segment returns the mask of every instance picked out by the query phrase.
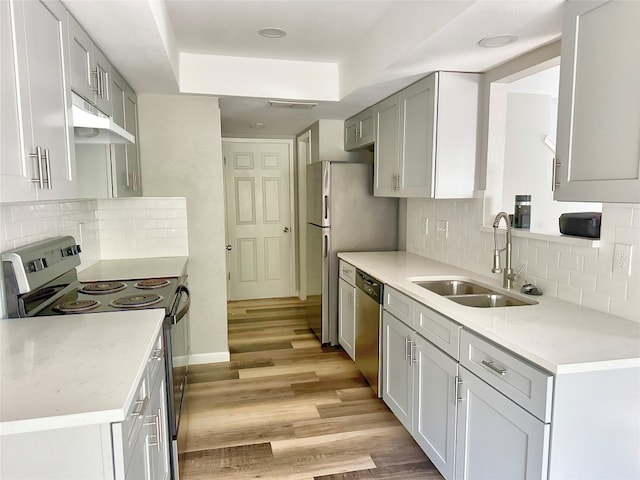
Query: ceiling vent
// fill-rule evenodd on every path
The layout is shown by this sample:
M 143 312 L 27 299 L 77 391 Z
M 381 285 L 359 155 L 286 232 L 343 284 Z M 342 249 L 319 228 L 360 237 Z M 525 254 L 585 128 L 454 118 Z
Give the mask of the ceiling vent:
M 317 106 L 317 103 L 305 102 L 282 101 L 276 100 L 269 100 L 266 105 L 271 108 L 297 109 L 310 110 Z

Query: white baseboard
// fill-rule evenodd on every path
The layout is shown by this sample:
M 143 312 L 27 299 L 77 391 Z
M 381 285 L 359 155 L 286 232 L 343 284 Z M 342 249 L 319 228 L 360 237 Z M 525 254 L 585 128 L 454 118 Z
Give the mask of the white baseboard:
M 189 358 L 189 365 L 195 365 L 211 363 L 215 363 L 226 362 L 230 360 L 230 354 L 227 350 L 223 352 L 215 352 L 200 354 L 191 354 Z

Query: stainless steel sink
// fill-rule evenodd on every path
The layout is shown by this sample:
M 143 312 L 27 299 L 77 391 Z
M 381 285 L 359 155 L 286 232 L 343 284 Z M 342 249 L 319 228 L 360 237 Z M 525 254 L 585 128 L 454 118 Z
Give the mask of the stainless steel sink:
M 438 280 L 436 281 L 416 281 L 415 284 L 421 287 L 443 296 L 459 295 L 478 294 L 483 294 L 490 293 L 491 290 L 480 285 L 466 281 L 458 280 Z
M 413 283 L 459 304 L 472 307 L 481 308 L 488 308 L 518 306 L 531 305 L 538 304 L 533 300 L 528 300 L 517 298 L 507 294 L 494 291 L 490 288 L 469 281 L 450 279 L 448 280 L 439 280 L 423 281 L 414 280 Z
M 485 308 L 531 305 L 538 303 L 534 301 L 526 301 L 506 295 L 494 292 L 483 294 L 457 295 L 445 297 L 459 304 L 472 307 Z

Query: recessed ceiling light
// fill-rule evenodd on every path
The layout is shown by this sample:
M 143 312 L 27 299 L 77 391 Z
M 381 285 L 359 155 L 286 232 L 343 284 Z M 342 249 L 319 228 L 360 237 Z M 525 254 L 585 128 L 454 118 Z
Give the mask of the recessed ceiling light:
M 286 31 L 280 28 L 276 27 L 266 27 L 259 30 L 258 29 L 258 34 L 264 37 L 269 38 L 280 38 L 285 36 L 286 35 Z
M 493 48 L 505 46 L 514 42 L 519 38 L 515 35 L 511 34 L 498 34 L 494 35 L 491 35 L 481 39 L 478 43 L 479 46 L 487 48 Z
M 265 124 L 262 122 L 255 122 L 251 124 L 250 123 L 249 128 L 265 128 Z

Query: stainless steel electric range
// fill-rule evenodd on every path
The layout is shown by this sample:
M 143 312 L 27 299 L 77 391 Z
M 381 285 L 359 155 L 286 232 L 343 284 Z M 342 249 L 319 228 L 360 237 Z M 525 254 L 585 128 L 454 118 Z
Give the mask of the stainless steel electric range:
M 172 443 L 171 456 L 172 477 L 177 480 L 178 474 L 177 438 L 186 383 L 189 351 L 188 313 L 190 298 L 185 278 L 176 277 L 162 278 L 124 279 L 94 282 L 79 282 L 76 269 L 80 262 L 80 247 L 70 235 L 51 239 L 3 253 L 2 257 L 6 310 L 9 317 L 24 317 L 45 316 L 155 308 L 165 309 L 164 335 L 168 421 Z

